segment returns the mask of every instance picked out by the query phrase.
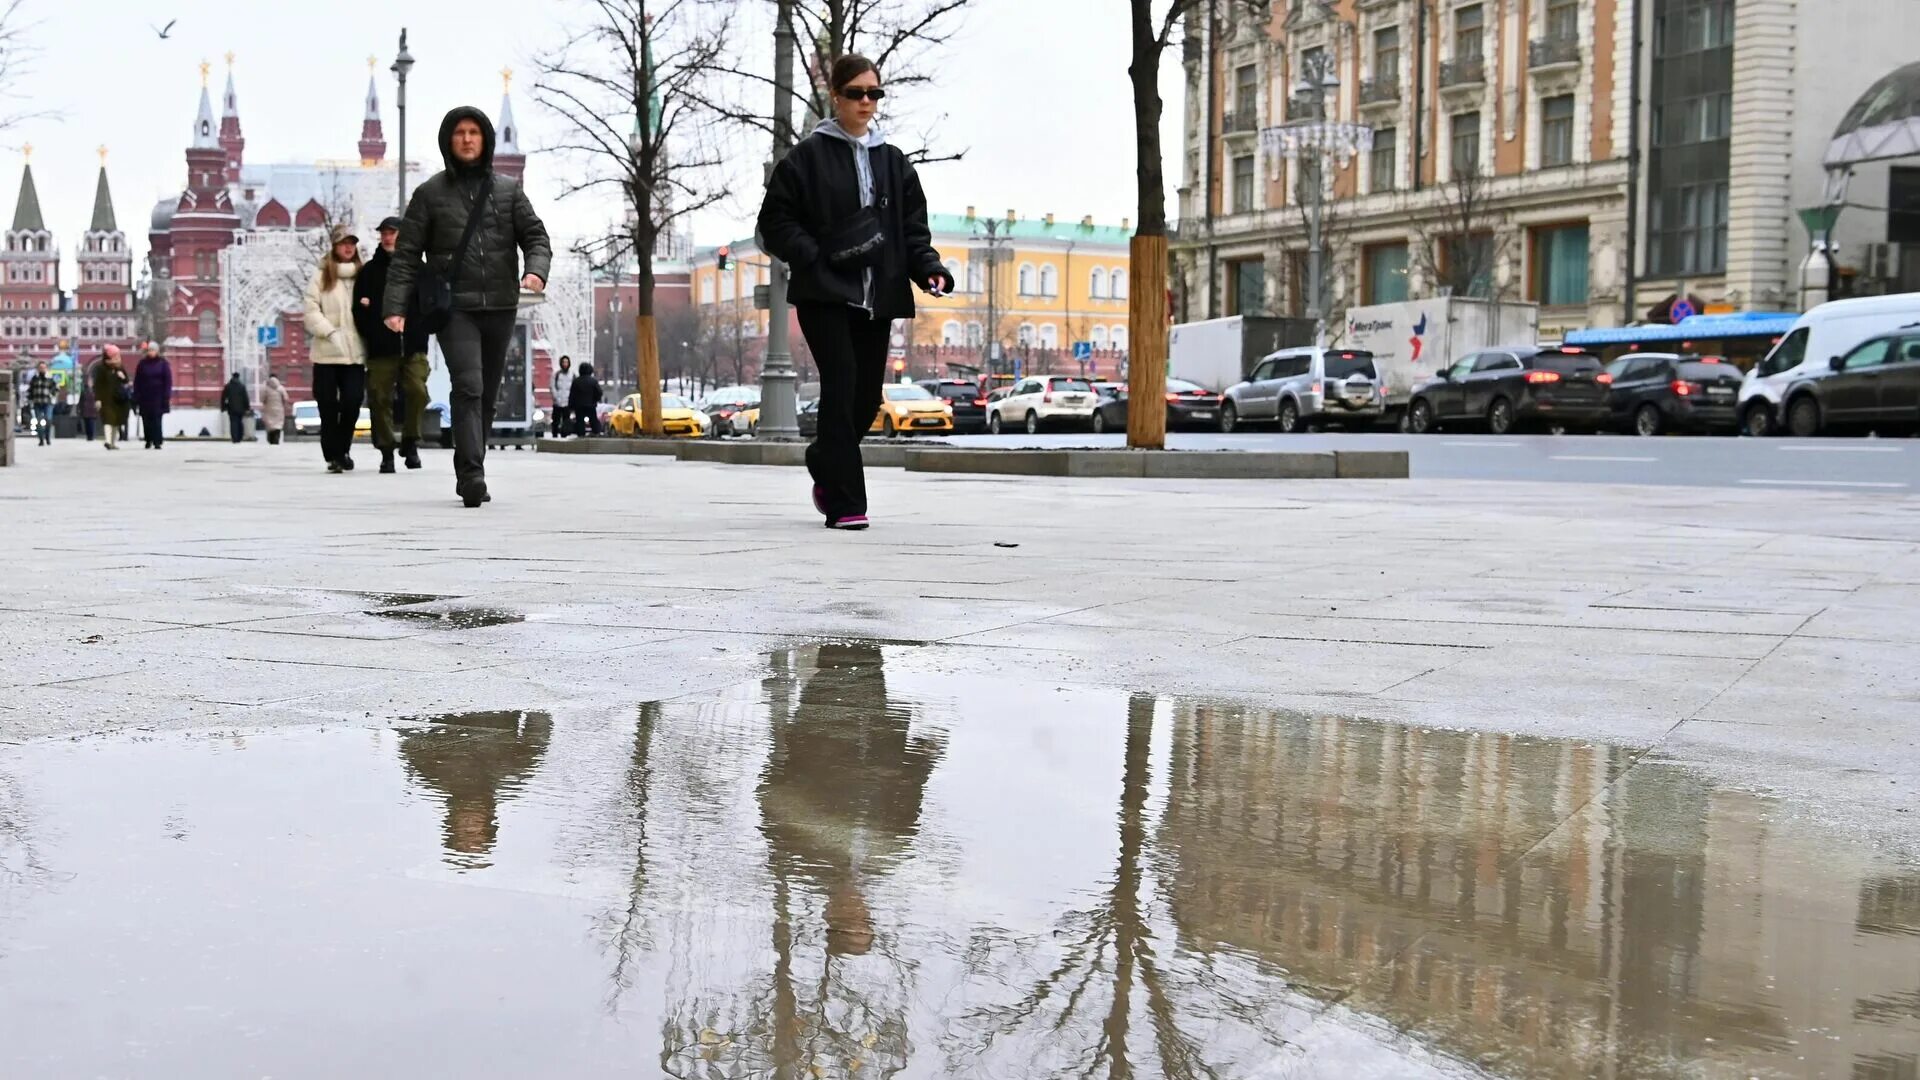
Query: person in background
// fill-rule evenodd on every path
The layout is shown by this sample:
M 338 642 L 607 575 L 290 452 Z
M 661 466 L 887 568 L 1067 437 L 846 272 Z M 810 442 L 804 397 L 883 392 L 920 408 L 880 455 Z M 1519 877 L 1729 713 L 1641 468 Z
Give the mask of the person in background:
M 379 223 L 379 246 L 354 280 L 354 321 L 366 346 L 368 399 L 374 445 L 382 452 L 381 474 L 395 473 L 396 426 L 400 429 L 398 447 L 409 470 L 422 468 L 418 450 L 422 418 L 428 403 L 428 334 L 414 329 L 401 334 L 387 328 L 380 316 L 389 270 L 401 223 L 399 218 L 390 216 Z
M 169 361 L 164 357 L 157 342 L 149 341 L 144 346 L 142 358 L 136 367 L 132 381 L 133 402 L 140 414 L 146 449 L 158 449 L 164 446 L 163 417 L 169 413 L 172 387 L 172 373 Z
M 127 422 L 132 397 L 130 377 L 124 367 L 119 346 L 110 344 L 103 349 L 102 356 L 91 365 L 89 379 L 93 395 L 98 405 L 106 449 L 115 450 Z
M 93 390 L 91 371 L 81 373 L 78 379 L 80 389 L 78 403 L 78 415 L 87 441 L 94 441 L 100 413 L 98 402 Z
M 27 401 L 31 412 L 32 422 L 38 433 L 38 445 L 51 445 L 53 434 L 53 409 L 58 387 L 50 373 L 47 361 L 39 361 L 27 386 Z
M 269 445 L 279 445 L 290 409 L 289 395 L 276 375 L 269 375 L 261 397 L 261 417 Z
M 572 415 L 570 404 L 575 377 L 570 357 L 563 355 L 559 359 L 557 368 L 553 376 L 551 389 L 552 399 L 552 429 L 556 436 L 564 438 L 569 432 L 569 420 Z
M 320 407 L 321 441 L 328 472 L 337 474 L 354 469 L 350 451 L 365 392 L 365 346 L 354 323 L 354 283 L 363 265 L 357 236 L 351 228 L 341 223 L 331 230 L 330 246 L 314 272 L 303 297 L 305 327 L 310 337 L 310 355 L 313 366 L 313 388 Z
M 231 441 L 237 444 L 247 439 L 246 422 L 251 416 L 252 402 L 237 370 L 231 376 L 222 393 L 222 409 L 228 416 Z
M 576 435 L 599 435 L 598 406 L 603 395 L 591 363 L 582 363 L 571 385 L 568 402 Z

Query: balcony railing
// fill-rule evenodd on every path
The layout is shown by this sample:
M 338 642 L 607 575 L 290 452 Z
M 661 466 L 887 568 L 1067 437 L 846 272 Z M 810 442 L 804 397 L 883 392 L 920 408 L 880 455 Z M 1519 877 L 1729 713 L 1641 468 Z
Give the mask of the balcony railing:
M 1327 103 L 1327 97 L 1316 98 L 1313 93 L 1295 95 L 1288 100 L 1288 119 L 1293 120 L 1301 120 L 1322 119 L 1324 109 Z
M 1579 63 L 1581 56 L 1577 34 L 1551 34 L 1544 38 L 1531 40 L 1529 51 L 1529 63 L 1531 70 Z
M 1359 90 L 1359 103 L 1364 106 L 1385 103 L 1398 102 L 1401 98 L 1401 88 L 1397 76 L 1382 76 L 1362 81 Z
M 1443 88 L 1481 84 L 1485 83 L 1485 58 L 1476 56 L 1459 58 L 1441 63 L 1440 84 Z
M 1226 112 L 1223 118 L 1223 131 L 1228 134 L 1243 134 L 1258 131 L 1258 118 L 1256 109 L 1250 107 Z

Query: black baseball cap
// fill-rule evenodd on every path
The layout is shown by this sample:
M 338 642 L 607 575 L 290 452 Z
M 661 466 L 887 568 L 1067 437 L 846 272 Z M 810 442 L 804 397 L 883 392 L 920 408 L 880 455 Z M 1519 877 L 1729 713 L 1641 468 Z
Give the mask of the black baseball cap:
M 402 223 L 402 219 L 396 216 L 388 216 L 381 221 L 377 227 L 377 231 L 393 230 L 398 231 Z

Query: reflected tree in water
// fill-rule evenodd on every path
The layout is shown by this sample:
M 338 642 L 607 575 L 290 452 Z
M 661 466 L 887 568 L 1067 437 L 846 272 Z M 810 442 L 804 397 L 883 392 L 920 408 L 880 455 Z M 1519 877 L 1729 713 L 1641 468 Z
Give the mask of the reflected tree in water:
M 651 756 L 655 731 L 661 720 L 662 703 L 654 701 L 639 705 L 630 760 L 625 775 L 620 810 L 624 844 L 633 854 L 624 906 L 604 914 L 598 925 L 614 958 L 605 1003 L 609 1013 L 616 1009 L 620 998 L 632 987 L 634 962 L 650 945 L 646 930 L 647 912 L 643 902 L 647 883 L 647 827 L 652 778 Z

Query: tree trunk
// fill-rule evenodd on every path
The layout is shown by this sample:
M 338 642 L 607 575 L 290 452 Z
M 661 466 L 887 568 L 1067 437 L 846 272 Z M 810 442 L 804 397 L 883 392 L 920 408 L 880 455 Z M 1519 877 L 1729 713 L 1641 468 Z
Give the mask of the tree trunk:
M 651 259 L 654 236 L 636 236 L 635 258 L 638 269 L 635 334 L 636 350 L 636 388 L 641 397 L 641 434 L 651 437 L 663 436 L 662 401 L 660 359 L 655 314 L 655 279 Z M 652 233 L 651 229 L 643 224 L 639 233 Z
M 1128 443 L 1130 449 L 1165 449 L 1166 419 L 1165 402 L 1168 330 L 1166 325 L 1167 251 L 1164 177 L 1160 138 L 1162 103 L 1157 85 L 1162 47 L 1156 31 L 1151 0 L 1131 0 L 1133 54 L 1129 72 L 1133 88 L 1136 135 L 1139 226 L 1130 249 L 1132 286 L 1129 295 Z

